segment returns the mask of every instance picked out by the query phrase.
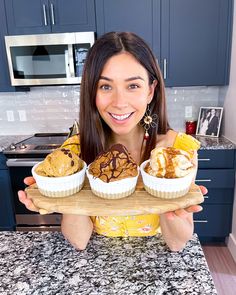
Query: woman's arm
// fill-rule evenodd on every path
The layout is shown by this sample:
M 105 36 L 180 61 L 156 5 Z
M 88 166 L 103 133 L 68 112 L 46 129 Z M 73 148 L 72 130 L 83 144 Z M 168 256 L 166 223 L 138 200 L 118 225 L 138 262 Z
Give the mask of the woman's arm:
M 84 250 L 89 240 L 93 230 L 93 225 L 91 220 L 90 217 L 86 216 L 74 215 L 63 215 L 61 225 L 61 230 L 66 239 L 77 249 L 80 250 Z M 36 207 L 35 207 L 31 199 L 28 198 L 26 193 L 24 192 L 26 191 L 19 191 L 18 194 L 20 202 L 24 204 L 28 210 L 39 212 L 43 210 Z M 33 177 L 28 177 L 24 179 L 25 184 L 30 185 L 34 183 L 35 183 L 35 181 Z M 44 214 L 50 212 L 45 212 L 45 210 L 44 209 Z
M 169 248 L 173 251 L 179 251 L 184 248 L 186 243 L 191 239 L 194 230 L 193 217 L 193 213 L 201 211 L 202 207 L 198 205 L 194 205 L 196 206 L 191 206 L 185 209 L 179 209 L 172 212 L 168 212 L 160 216 L 160 225 L 163 237 Z M 196 168 L 197 173 L 197 154 L 196 152 L 192 161 Z M 205 194 L 207 190 L 203 187 L 201 187 L 202 193 Z M 195 176 L 194 179 L 195 181 Z
M 78 250 L 83 250 L 85 249 L 93 231 L 93 225 L 91 220 L 89 216 L 75 215 L 71 215 L 65 214 L 62 216 L 61 229 L 62 233 L 67 240 Z

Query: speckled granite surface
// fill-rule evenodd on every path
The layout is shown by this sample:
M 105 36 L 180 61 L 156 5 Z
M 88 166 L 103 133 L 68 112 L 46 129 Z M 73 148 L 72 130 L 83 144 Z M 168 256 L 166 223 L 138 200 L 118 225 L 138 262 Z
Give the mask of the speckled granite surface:
M 236 148 L 235 144 L 228 140 L 227 138 L 223 137 L 216 138 L 212 137 L 196 136 L 196 137 L 201 143 L 201 148 L 199 149 L 205 149 L 209 150 L 216 149 L 234 149 Z
M 196 137 L 201 143 L 201 149 L 232 149 L 236 148 L 234 143 L 223 137 L 216 138 L 212 137 L 210 137 L 196 136 Z M 31 136 L 32 135 L 12 135 L 10 136 L 0 136 L 0 152 L 2 151 L 12 143 L 16 143 L 27 138 Z
M 168 295 L 175 294 L 208 295 L 217 294 L 200 244 L 196 235 L 187 245 L 184 250 L 178 253 L 171 252 L 167 249 L 163 240 L 159 237 L 131 238 L 110 238 L 93 235 L 85 251 L 76 251 L 63 237 L 60 232 L 0 232 L 0 295 L 64 294 L 94 295 L 99 294 L 114 294 L 118 295 L 133 294 L 163 294 Z

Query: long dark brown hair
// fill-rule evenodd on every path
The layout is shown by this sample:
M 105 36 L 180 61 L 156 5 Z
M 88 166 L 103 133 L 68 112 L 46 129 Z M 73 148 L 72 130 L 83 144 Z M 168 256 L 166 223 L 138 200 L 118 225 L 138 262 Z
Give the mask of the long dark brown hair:
M 108 148 L 108 139 L 112 131 L 101 117 L 96 106 L 96 95 L 98 82 L 104 66 L 110 57 L 123 52 L 127 52 L 133 55 L 136 59 L 148 72 L 150 86 L 156 79 L 157 85 L 155 89 L 153 98 L 149 106 L 150 112 L 158 115 L 158 123 L 156 128 L 149 128 L 149 138 L 142 156 L 142 161 L 149 158 L 151 150 L 155 147 L 157 134 L 165 134 L 170 129 L 167 118 L 164 84 L 160 69 L 151 50 L 144 40 L 133 33 L 127 32 L 111 32 L 105 34 L 96 41 L 88 53 L 83 71 L 83 75 L 81 84 L 80 99 L 80 115 L 79 119 L 80 127 L 81 153 L 82 159 L 90 164 L 100 152 Z

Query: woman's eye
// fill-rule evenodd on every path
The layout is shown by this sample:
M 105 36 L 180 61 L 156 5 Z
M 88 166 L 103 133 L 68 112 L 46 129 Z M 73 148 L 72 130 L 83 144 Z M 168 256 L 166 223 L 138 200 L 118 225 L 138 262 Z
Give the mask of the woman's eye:
M 106 84 L 102 85 L 99 87 L 99 88 L 103 90 L 111 90 L 111 86 Z
M 130 85 L 129 86 L 130 89 L 135 89 L 140 88 L 138 84 L 132 84 Z

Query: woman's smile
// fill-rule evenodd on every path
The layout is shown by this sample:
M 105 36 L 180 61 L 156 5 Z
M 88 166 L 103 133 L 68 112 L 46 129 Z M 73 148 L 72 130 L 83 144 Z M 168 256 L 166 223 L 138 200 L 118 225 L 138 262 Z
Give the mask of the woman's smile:
M 119 122 L 124 122 L 128 120 L 126 119 L 128 119 L 132 116 L 134 112 L 130 112 L 130 113 L 123 114 L 119 114 L 109 113 L 110 116 L 115 120 Z

